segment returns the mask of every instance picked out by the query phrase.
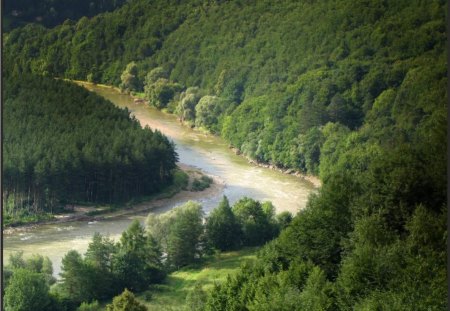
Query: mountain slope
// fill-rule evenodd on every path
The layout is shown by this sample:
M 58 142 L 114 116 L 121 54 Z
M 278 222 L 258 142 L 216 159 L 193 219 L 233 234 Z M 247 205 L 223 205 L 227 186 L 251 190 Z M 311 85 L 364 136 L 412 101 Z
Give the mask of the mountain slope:
M 424 2 L 420 1 L 280 1 L 220 1 L 215 2 L 193 1 L 152 1 L 134 0 L 112 13 L 102 14 L 91 19 L 84 18 L 76 23 L 68 22 L 49 31 L 32 25 L 9 33 L 5 41 L 5 59 L 13 71 L 29 71 L 55 76 L 96 81 L 119 85 L 122 73 L 130 62 L 136 63 L 136 81 L 130 90 L 142 91 L 146 83 L 146 74 L 156 67 L 164 67 L 168 82 L 177 82 L 186 87 L 199 87 L 202 94 L 218 96 L 224 101 L 208 106 L 205 113 L 213 118 L 196 122 L 195 101 L 190 108 L 193 112 L 186 120 L 220 134 L 247 155 L 260 161 L 317 174 L 323 135 L 320 128 L 328 122 L 337 122 L 353 130 L 362 125 L 375 100 L 384 91 L 390 89 L 396 92 L 408 73 L 429 62 L 434 63 L 445 56 L 445 1 Z M 180 104 L 183 94 L 177 96 L 179 88 L 169 92 L 163 106 L 182 115 Z

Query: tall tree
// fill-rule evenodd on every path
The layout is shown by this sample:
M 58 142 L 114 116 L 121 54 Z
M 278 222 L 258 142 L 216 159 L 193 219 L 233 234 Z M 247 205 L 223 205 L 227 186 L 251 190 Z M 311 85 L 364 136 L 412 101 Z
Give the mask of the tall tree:
M 205 228 L 207 237 L 213 246 L 221 251 L 233 249 L 241 245 L 242 232 L 240 226 L 229 204 L 229 201 L 225 195 L 217 208 L 213 209 L 207 218 Z
M 5 289 L 5 293 L 3 303 L 5 310 L 10 311 L 42 310 L 46 310 L 51 304 L 51 299 L 49 295 L 49 287 L 43 275 L 39 273 L 24 269 L 16 269 L 9 281 L 7 288 Z
M 139 221 L 134 220 L 127 230 L 122 233 L 117 253 L 114 258 L 114 271 L 122 288 L 130 288 L 130 290 L 140 291 L 148 286 L 149 284 L 161 281 L 164 276 L 161 260 L 162 255 L 158 245 L 152 236 L 146 234 L 144 228 L 140 225 Z

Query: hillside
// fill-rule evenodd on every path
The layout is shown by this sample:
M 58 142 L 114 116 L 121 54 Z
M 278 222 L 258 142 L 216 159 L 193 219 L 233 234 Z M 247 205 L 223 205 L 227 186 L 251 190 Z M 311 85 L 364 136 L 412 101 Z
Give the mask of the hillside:
M 3 210 L 6 224 L 12 223 L 46 212 L 53 212 L 62 208 L 65 204 L 84 203 L 105 203 L 109 204 L 122 203 L 136 197 L 156 193 L 171 183 L 177 157 L 172 144 L 165 136 L 148 128 L 142 129 L 138 121 L 130 117 L 129 111 L 118 109 L 110 102 L 80 87 L 67 82 L 47 78 L 25 75 L 12 75 L 8 74 L 4 81 L 4 121 L 2 137 L 3 143 Z
M 155 1 L 133 0 L 114 12 L 63 24 L 51 30 L 34 25 L 15 30 L 5 35 L 4 45 L 5 70 L 88 80 L 118 85 L 124 92 L 143 92 L 151 104 L 178 115 L 183 122 L 221 135 L 232 145 L 256 160 L 321 176 L 322 186 L 277 238 L 264 246 L 253 265 L 247 265 L 224 283 L 203 294 L 201 310 L 447 310 L 447 275 L 446 256 L 447 234 L 447 88 L 448 82 L 446 36 L 447 3 L 443 1 L 396 0 L 240 1 Z
M 183 120 L 221 135 L 245 154 L 260 161 L 315 174 L 319 174 L 320 151 L 326 138 L 321 127 L 328 122 L 339 123 L 354 131 L 364 123 L 376 100 L 386 91 L 397 97 L 408 76 L 414 72 L 419 75 L 426 74 L 430 65 L 445 71 L 446 56 L 445 51 L 445 1 L 422 2 L 418 1 L 279 1 L 275 4 L 270 1 L 178 1 L 174 2 L 134 0 L 112 13 L 102 14 L 90 19 L 83 18 L 76 22 L 67 22 L 49 31 L 34 24 L 11 32 L 5 36 L 5 63 L 14 71 L 30 71 L 46 75 L 94 81 L 123 86 L 130 91 L 146 91 L 153 104 L 179 114 Z M 416 107 L 414 98 L 402 97 L 402 105 Z M 431 91 L 425 88 L 422 96 L 429 97 Z M 158 67 L 163 68 L 148 77 L 148 73 Z M 439 82 L 439 77 L 432 76 L 430 83 Z M 214 96 L 198 102 L 205 95 Z M 437 105 L 446 103 L 439 97 Z
M 17 0 L 13 1 L 5 1 L 2 10 L 2 28 L 4 32 L 8 32 L 15 28 L 26 25 L 28 23 L 36 23 L 48 27 L 53 27 L 63 22 L 68 19 L 73 20 L 77 20 L 84 16 L 91 17 L 100 13 L 116 9 L 126 2 L 123 0 L 104 0 L 100 1 L 80 0 L 42 0 L 38 1 L 28 0 Z

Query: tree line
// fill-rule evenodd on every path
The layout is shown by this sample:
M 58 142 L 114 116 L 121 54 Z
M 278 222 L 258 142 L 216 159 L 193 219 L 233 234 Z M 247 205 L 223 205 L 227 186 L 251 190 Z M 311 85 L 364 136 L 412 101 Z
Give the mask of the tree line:
M 48 258 L 40 255 L 34 255 L 25 260 L 21 253 L 14 253 L 10 256 L 8 265 L 3 268 L 4 296 L 4 306 L 7 311 L 20 310 L 99 310 L 99 302 L 107 301 L 116 296 L 111 304 L 107 306 L 107 310 L 123 310 L 123 304 L 137 305 L 138 310 L 142 309 L 134 299 L 132 292 L 148 291 L 150 285 L 162 282 L 167 273 L 188 265 L 201 262 L 215 251 L 235 250 L 245 246 L 254 246 L 261 245 L 277 236 L 281 229 L 287 227 L 292 217 L 288 211 L 275 216 L 274 207 L 270 202 L 261 203 L 249 198 L 242 198 L 231 207 L 225 196 L 218 206 L 205 218 L 201 205 L 196 202 L 190 201 L 164 214 L 149 214 L 144 228 L 136 219 L 122 234 L 119 241 L 115 242 L 107 237 L 95 232 L 84 256 L 74 250 L 70 251 L 63 257 L 60 276 L 62 280 L 55 285 L 55 279 L 52 275 L 52 264 Z
M 4 78 L 4 130 L 2 134 L 4 150 L 3 167 L 3 208 L 6 224 L 19 221 L 25 217 L 42 213 L 52 213 L 68 204 L 81 203 L 123 203 L 135 197 L 155 193 L 172 183 L 173 171 L 177 157 L 173 144 L 162 134 L 147 127 L 143 129 L 137 120 L 131 117 L 129 111 L 117 108 L 110 102 L 82 88 L 71 83 L 38 76 L 6 74 Z

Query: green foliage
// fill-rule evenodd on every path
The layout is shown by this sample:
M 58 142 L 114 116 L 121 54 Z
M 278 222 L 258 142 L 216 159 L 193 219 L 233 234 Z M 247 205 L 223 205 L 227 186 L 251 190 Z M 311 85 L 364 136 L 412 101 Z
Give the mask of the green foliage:
M 19 251 L 11 254 L 10 253 L 8 265 L 4 271 L 4 283 L 6 287 L 9 282 L 10 278 L 14 273 L 15 270 L 20 269 L 25 269 L 32 272 L 39 273 L 45 280 L 48 286 L 52 285 L 57 281 L 53 276 L 53 268 L 52 263 L 48 257 L 45 257 L 39 254 L 33 254 L 29 257 L 25 259 L 23 257 L 23 251 Z
M 25 260 L 23 258 L 23 251 L 17 251 L 19 252 L 14 252 L 9 255 L 9 266 L 13 269 L 25 268 L 26 266 Z
M 132 311 L 146 311 L 147 309 L 144 305 L 137 301 L 133 293 L 125 289 L 121 295 L 114 297 L 112 304 L 108 304 L 105 309 L 108 311 L 119 311 L 123 310 Z
M 304 162 L 309 151 L 310 163 L 317 164 L 323 184 L 320 190 L 310 198 L 306 208 L 298 214 L 277 239 L 265 246 L 260 253 L 258 262 L 251 268 L 243 268 L 235 278 L 216 288 L 208 296 L 208 307 L 221 310 L 231 308 L 263 310 L 280 309 L 284 307 L 329 310 L 429 310 L 442 310 L 447 309 L 445 248 L 446 236 L 444 206 L 448 205 L 445 194 L 446 176 L 446 125 L 444 116 L 447 111 L 443 59 L 437 50 L 411 61 L 418 67 L 411 68 L 409 63 L 397 64 L 394 72 L 382 74 L 375 69 L 352 90 L 351 96 L 362 101 L 366 114 L 365 124 L 358 129 L 335 122 L 341 112 L 335 111 L 331 122 L 322 127 L 311 127 L 299 139 Z M 239 132 L 235 125 L 236 121 L 230 118 L 226 130 L 230 137 Z M 293 293 L 294 306 L 289 305 L 286 298 L 289 293 Z M 243 103 L 236 111 L 243 107 L 253 116 L 253 110 Z M 396 85 L 383 91 L 384 83 Z M 424 59 L 435 59 L 432 64 Z M 319 163 L 316 159 L 320 148 Z
M 221 125 L 218 118 L 227 108 L 231 104 L 220 97 L 206 95 L 200 99 L 195 107 L 195 126 L 202 128 L 202 127 L 207 129 L 213 133 L 220 133 Z
M 135 119 L 130 118 L 128 111 L 116 108 L 108 101 L 78 86 L 60 80 L 26 75 L 15 76 L 8 74 L 5 78 L 5 105 L 4 134 L 3 191 L 4 213 L 9 223 L 27 219 L 28 215 L 48 215 L 68 203 L 79 202 L 92 202 L 115 203 L 127 201 L 134 197 L 156 193 L 172 182 L 172 172 L 175 167 L 176 155 L 173 145 L 159 132 L 153 132 L 148 128 L 142 129 Z
M 303 156 L 305 161 L 305 166 L 307 171 L 315 175 L 318 175 L 319 171 L 320 158 L 321 148 L 324 141 L 323 135 L 319 128 L 313 127 L 308 130 L 306 134 L 300 136 L 300 152 Z
M 203 224 L 202 226 L 203 214 L 202 207 L 197 203 L 190 201 L 176 209 L 170 232 L 169 231 L 167 250 L 167 261 L 170 267 L 180 267 L 193 262 L 196 259 L 202 256 L 201 243 L 201 237 L 203 233 Z
M 151 284 L 159 282 L 165 277 L 162 262 L 162 255 L 159 246 L 151 235 L 147 234 L 136 219 L 122 235 L 119 243 L 115 244 L 108 238 L 95 233 L 83 258 L 77 251 L 69 251 L 62 260 L 62 281 L 56 287 L 60 302 L 66 300 L 78 305 L 82 302 L 97 300 L 104 300 L 112 297 L 127 288 L 139 291 L 146 289 Z
M 195 108 L 201 97 L 198 87 L 190 87 L 180 94 L 180 99 L 176 108 L 175 112 L 178 116 L 182 122 L 195 122 L 196 109 Z
M 100 306 L 99 302 L 95 300 L 96 301 L 94 301 L 90 303 L 83 302 L 77 309 L 77 311 L 99 311 L 103 309 Z
M 117 251 L 117 247 L 111 239 L 102 236 L 98 233 L 94 233 L 92 240 L 89 244 L 84 257 L 84 262 L 89 269 L 90 277 L 95 280 L 95 287 L 92 288 L 93 296 L 97 299 L 103 299 L 111 296 L 116 293 L 115 279 L 116 277 L 113 270 L 113 259 Z M 84 282 L 89 281 L 86 278 Z
M 333 296 L 332 286 L 330 282 L 326 280 L 325 273 L 315 266 L 309 275 L 304 288 L 300 294 L 299 298 L 301 307 L 307 310 L 332 310 L 333 303 L 332 294 Z
M 192 296 L 199 306 L 201 302 L 196 299 L 203 296 L 200 289 L 207 295 L 210 290 L 217 284 L 225 282 L 228 275 L 233 275 L 237 273 L 241 265 L 246 262 L 253 262 L 255 259 L 256 248 L 244 248 L 239 250 L 228 252 L 223 252 L 207 258 L 199 264 L 190 265 L 168 274 L 164 284 L 157 284 L 151 285 L 149 290 L 152 294 L 152 300 L 147 302 L 145 298 L 146 292 L 137 297 L 145 303 L 149 310 L 185 310 L 188 306 L 188 296 Z M 191 292 L 197 292 L 198 296 Z M 203 301 L 206 302 L 206 296 Z
M 62 258 L 61 274 L 62 282 L 60 286 L 62 291 L 65 295 L 67 297 L 79 304 L 84 301 L 89 301 L 94 298 L 94 294 L 92 291 L 95 286 L 93 283 L 94 279 L 91 276 L 91 272 L 88 265 L 85 264 L 81 255 L 77 251 L 71 250 Z
M 186 299 L 186 304 L 187 310 L 195 311 L 200 310 L 204 310 L 206 300 L 207 296 L 205 292 L 202 288 L 202 284 L 196 284 L 192 290 L 187 294 Z
M 94 80 L 119 86 L 124 68 L 133 61 L 139 70 L 135 77 L 139 88 L 146 84 L 147 97 L 154 106 L 177 112 L 181 119 L 221 134 L 233 145 L 253 159 L 316 174 L 322 144 L 308 140 L 318 135 L 318 130 L 328 122 L 339 123 L 352 130 L 359 129 L 379 98 L 387 90 L 399 91 L 396 102 L 401 103 L 392 110 L 402 114 L 417 103 L 422 108 L 428 105 L 425 99 L 442 100 L 443 76 L 424 68 L 436 63 L 445 70 L 445 4 L 441 1 L 433 1 L 430 5 L 417 1 L 354 3 L 348 0 L 337 4 L 329 1 L 309 2 L 283 1 L 275 6 L 266 0 L 257 4 L 226 1 L 204 3 L 197 1 L 170 2 L 137 0 L 127 3 L 114 12 L 75 22 L 67 22 L 50 30 L 31 25 L 11 32 L 5 40 L 5 63 L 11 72 L 31 71 L 52 76 L 85 79 L 88 75 Z M 178 84 L 200 88 L 201 94 L 217 100 L 198 105 L 198 98 L 176 94 L 182 90 Z M 419 110 L 409 109 L 410 114 L 405 121 L 413 124 Z
M 129 92 L 134 91 L 140 90 L 139 81 L 137 77 L 138 73 L 138 69 L 135 62 L 130 62 L 126 67 L 121 76 L 121 83 L 119 86 L 121 90 L 121 91 L 129 93 Z
M 291 222 L 293 218 L 293 216 L 290 212 L 286 211 L 283 212 L 276 215 L 276 220 L 280 228 L 280 230 L 282 230 L 288 227 L 288 226 Z
M 156 67 L 150 71 L 147 75 L 145 79 L 145 84 L 144 89 L 146 97 L 149 100 L 150 104 L 160 109 L 165 108 L 173 98 L 176 93 L 180 92 L 182 88 L 180 84 L 172 82 L 168 79 L 168 75 L 166 71 L 161 67 Z
M 234 249 L 241 245 L 242 234 L 240 225 L 237 220 L 229 204 L 227 197 L 225 195 L 217 208 L 213 209 L 207 218 L 205 227 L 206 235 L 213 247 L 222 251 Z
M 118 247 L 118 251 L 113 260 L 114 265 L 113 270 L 117 278 L 121 288 L 129 288 L 135 291 L 141 291 L 147 287 L 151 283 L 156 283 L 160 281 L 164 278 L 164 274 L 161 261 L 162 254 L 159 246 L 155 239 L 150 235 L 146 233 L 144 229 L 137 220 L 134 220 L 127 230 L 123 232 Z
M 149 231 L 155 238 L 157 242 L 161 244 L 163 252 L 167 254 L 166 263 L 169 269 L 177 268 L 192 263 L 203 255 L 202 243 L 203 245 L 203 213 L 201 205 L 193 201 L 189 201 L 183 205 L 179 206 L 164 214 L 155 215 L 150 213 L 147 219 L 147 227 Z
M 24 269 L 16 269 L 13 274 L 5 291 L 3 303 L 4 308 L 9 311 L 44 310 L 51 304 L 51 299 L 48 292 L 49 287 L 43 275 L 39 273 Z
M 47 27 L 53 27 L 63 22 L 68 19 L 72 20 L 83 19 L 87 22 L 87 17 L 91 17 L 105 11 L 112 11 L 123 5 L 127 1 L 121 0 L 106 0 L 99 2 L 94 2 L 87 0 L 83 0 L 74 2 L 66 0 L 59 0 L 55 1 L 47 0 L 37 2 L 26 0 L 20 1 L 9 1 L 5 2 L 4 13 L 4 17 L 10 21 L 5 25 L 4 31 L 8 32 L 15 28 L 23 25 L 27 23 L 39 23 Z
M 235 216 L 242 229 L 242 239 L 243 245 L 250 246 L 261 245 L 275 237 L 277 228 L 274 219 L 274 213 L 272 203 L 263 203 L 263 205 L 259 202 L 249 198 L 245 197 L 236 202 L 232 209 Z M 263 206 L 269 207 L 263 210 Z
M 33 72 L 47 75 L 83 79 L 97 70 L 99 81 L 118 85 L 123 68 L 132 61 L 136 61 L 138 81 L 144 81 L 144 73 L 153 68 L 161 67 L 148 78 L 146 90 L 154 105 L 176 111 L 180 118 L 219 134 L 247 156 L 263 162 L 320 175 L 323 186 L 281 234 L 264 248 L 256 265 L 248 266 L 209 293 L 205 309 L 210 310 L 345 309 L 380 310 L 443 310 L 447 308 L 445 247 L 446 237 L 444 208 L 447 204 L 447 94 L 446 3 L 442 1 L 282 1 L 274 5 L 269 1 L 217 1 L 213 2 L 187 1 L 168 6 L 166 1 L 134 0 L 113 13 L 74 23 L 68 22 L 49 31 L 33 24 L 11 32 L 4 41 L 5 72 Z M 242 199 L 231 209 L 242 227 L 244 244 L 262 244 L 274 236 L 282 222 L 274 217 L 272 208 L 250 199 Z M 170 216 L 162 216 L 159 220 L 152 216 L 155 238 L 164 245 L 172 245 L 172 253 L 184 247 L 181 235 L 189 225 Z M 45 162 L 27 167 L 21 157 L 34 152 L 18 152 L 17 162 L 3 166 L 7 177 L 18 168 L 25 172 L 36 171 L 40 177 L 52 166 Z M 25 195 L 12 199 L 6 195 L 8 206 L 26 205 Z M 174 83 L 200 88 L 198 92 L 179 94 L 181 87 Z M 165 223 L 177 223 L 172 232 Z M 27 193 L 27 187 L 18 192 Z
M 213 182 L 213 180 L 211 177 L 204 175 L 199 178 L 200 179 L 195 178 L 192 183 L 191 187 L 191 191 L 201 191 L 210 187 L 210 186 Z

